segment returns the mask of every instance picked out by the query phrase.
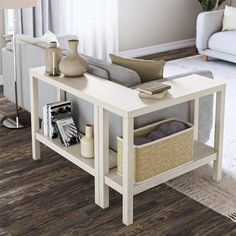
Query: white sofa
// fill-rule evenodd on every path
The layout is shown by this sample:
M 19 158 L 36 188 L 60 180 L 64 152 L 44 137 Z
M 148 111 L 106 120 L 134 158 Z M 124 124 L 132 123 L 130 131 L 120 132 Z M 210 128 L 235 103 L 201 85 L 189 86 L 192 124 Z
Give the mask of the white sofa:
M 222 26 L 224 11 L 220 10 L 221 11 L 216 11 L 206 12 L 200 13 L 197 20 L 197 36 L 196 43 L 198 51 L 201 55 L 212 57 L 231 62 L 236 63 L 236 31 L 222 31 Z

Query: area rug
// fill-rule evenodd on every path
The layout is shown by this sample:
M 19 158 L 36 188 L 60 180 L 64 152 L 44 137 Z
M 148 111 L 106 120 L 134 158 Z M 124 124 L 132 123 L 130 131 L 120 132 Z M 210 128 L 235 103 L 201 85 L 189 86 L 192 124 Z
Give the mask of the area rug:
M 223 81 L 227 81 L 226 103 L 225 126 L 224 146 L 223 163 L 223 177 L 222 181 L 218 183 L 212 180 L 212 170 L 211 165 L 208 165 L 186 174 L 168 182 L 167 184 L 178 191 L 188 196 L 206 206 L 227 217 L 236 222 L 236 66 L 235 64 L 218 60 L 214 60 L 206 62 L 201 59 L 203 58 L 199 56 L 195 56 L 168 62 L 165 71 L 165 76 L 169 76 L 196 70 L 211 70 L 215 80 Z M 213 145 L 214 130 L 212 128 L 211 137 L 208 143 L 209 145 Z

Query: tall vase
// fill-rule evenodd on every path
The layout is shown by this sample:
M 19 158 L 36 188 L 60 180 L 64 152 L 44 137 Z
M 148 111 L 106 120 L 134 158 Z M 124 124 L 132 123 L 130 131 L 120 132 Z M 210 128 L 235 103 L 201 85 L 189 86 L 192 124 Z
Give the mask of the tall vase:
M 60 74 L 59 66 L 60 60 L 61 62 L 62 56 L 61 49 L 58 47 L 56 42 L 51 42 L 49 47 L 46 50 L 45 55 L 45 59 L 46 73 L 47 73 L 52 76 L 56 76 Z
M 89 67 L 89 64 L 87 60 L 78 53 L 78 48 L 79 40 L 70 40 L 68 41 L 69 45 L 69 51 L 68 55 L 63 58 L 60 63 L 59 68 L 60 70 L 65 76 L 70 77 L 77 77 L 81 76 L 85 73 L 86 73 Z
M 85 131 L 85 135 L 81 140 L 81 155 L 84 157 L 89 159 L 94 158 L 94 143 L 93 130 L 93 126 L 91 125 L 86 125 Z

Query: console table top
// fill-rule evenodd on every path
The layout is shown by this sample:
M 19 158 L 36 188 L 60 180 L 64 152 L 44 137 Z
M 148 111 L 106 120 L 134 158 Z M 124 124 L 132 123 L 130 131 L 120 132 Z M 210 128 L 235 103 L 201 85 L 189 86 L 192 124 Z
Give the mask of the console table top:
M 170 85 L 171 88 L 165 98 L 160 100 L 152 99 L 144 99 L 139 97 L 139 92 L 137 91 L 98 77 L 87 73 L 84 76 L 76 78 L 67 78 L 62 75 L 54 77 L 50 76 L 45 73 L 45 67 L 39 67 L 30 69 L 31 76 L 36 77 L 40 80 L 45 82 L 59 89 L 61 89 L 69 93 L 103 107 L 119 115 L 130 118 L 138 116 L 175 105 L 192 99 L 210 94 L 214 91 L 220 90 L 227 85 L 224 82 L 212 80 L 212 79 L 195 74 L 172 80 L 163 83 Z

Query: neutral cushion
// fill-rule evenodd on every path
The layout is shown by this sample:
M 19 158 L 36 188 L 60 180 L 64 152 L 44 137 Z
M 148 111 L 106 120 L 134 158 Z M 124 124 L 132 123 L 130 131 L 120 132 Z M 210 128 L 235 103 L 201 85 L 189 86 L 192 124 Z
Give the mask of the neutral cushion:
M 110 54 L 110 58 L 113 64 L 119 65 L 130 69 L 136 71 L 139 75 L 141 79 L 142 84 L 143 83 L 158 79 L 162 79 L 163 77 L 163 73 L 165 62 L 166 61 L 160 60 L 161 61 L 147 60 L 137 59 L 133 59 L 122 57 L 112 54 Z
M 222 29 L 223 31 L 236 30 L 236 9 L 235 7 L 231 7 L 227 6 L 226 7 L 224 11 L 223 25 L 223 29 Z
M 69 46 L 68 41 L 72 39 L 77 39 L 79 38 L 75 35 L 73 34 L 69 34 L 67 35 L 57 35 L 57 38 L 61 49 L 64 50 L 69 50 Z
M 59 47 L 60 47 L 59 40 L 58 42 L 57 36 L 50 31 L 48 31 L 41 37 L 41 41 L 43 41 L 49 44 L 51 43 L 49 42 L 56 42 L 58 46 Z
M 225 53 L 230 54 L 236 55 L 236 31 L 226 31 L 224 32 L 219 32 L 214 34 L 210 37 L 208 45 L 209 49 L 216 51 Z

